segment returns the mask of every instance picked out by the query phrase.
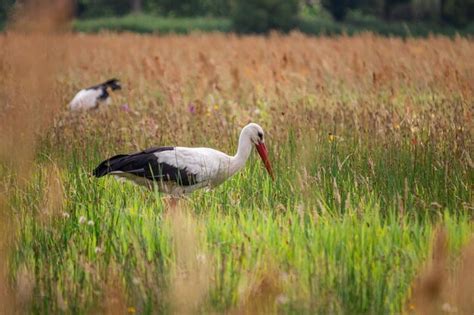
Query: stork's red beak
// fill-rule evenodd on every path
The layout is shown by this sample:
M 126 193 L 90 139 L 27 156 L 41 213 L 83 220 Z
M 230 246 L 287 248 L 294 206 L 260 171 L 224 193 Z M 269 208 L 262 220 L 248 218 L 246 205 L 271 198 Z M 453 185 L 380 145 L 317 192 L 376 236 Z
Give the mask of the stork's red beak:
M 275 179 L 271 165 L 271 164 L 268 158 L 268 152 L 266 147 L 264 143 L 257 143 L 256 146 L 258 152 L 261 158 L 264 163 L 265 167 L 267 170 L 273 181 Z

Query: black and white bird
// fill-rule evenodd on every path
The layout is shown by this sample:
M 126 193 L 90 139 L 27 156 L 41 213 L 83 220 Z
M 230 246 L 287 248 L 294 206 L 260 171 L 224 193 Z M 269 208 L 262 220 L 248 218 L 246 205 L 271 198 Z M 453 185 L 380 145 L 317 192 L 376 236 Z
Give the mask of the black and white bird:
M 115 79 L 110 79 L 110 80 L 94 86 L 81 90 L 75 95 L 73 99 L 69 104 L 69 109 L 73 111 L 84 110 L 97 109 L 101 103 L 107 105 L 110 103 L 110 91 L 120 90 L 121 86 L 119 80 Z
M 274 179 L 273 173 L 264 139 L 264 131 L 258 124 L 250 123 L 243 128 L 240 134 L 238 149 L 234 156 L 230 156 L 224 153 L 210 148 L 168 147 L 155 147 L 137 153 L 116 155 L 102 162 L 93 172 L 94 177 L 101 177 L 107 175 L 114 175 L 151 188 L 156 183 L 159 191 L 176 196 L 192 192 L 201 188 L 212 188 L 220 184 L 243 168 L 252 151 L 253 146 L 255 146 L 270 176 Z

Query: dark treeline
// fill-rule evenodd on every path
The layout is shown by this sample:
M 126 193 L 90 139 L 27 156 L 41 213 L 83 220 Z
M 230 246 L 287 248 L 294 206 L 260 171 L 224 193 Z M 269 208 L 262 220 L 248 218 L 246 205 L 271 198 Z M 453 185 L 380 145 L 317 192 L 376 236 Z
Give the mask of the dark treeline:
M 302 12 L 316 16 L 328 12 L 337 21 L 344 21 L 349 11 L 357 11 L 361 14 L 376 17 L 385 21 L 427 21 L 432 23 L 449 25 L 462 28 L 474 20 L 474 0 L 183 0 L 179 1 L 173 0 L 74 0 L 76 18 L 90 18 L 125 15 L 132 13 L 143 13 L 169 17 L 191 17 L 195 16 L 226 17 L 232 19 L 235 31 L 246 32 L 264 32 L 272 29 L 289 30 L 295 26 Z M 15 0 L 0 0 L 0 22 L 5 20 L 15 3 Z
M 186 0 L 182 1 L 168 0 L 76 0 L 77 6 L 76 15 L 81 18 L 88 17 L 111 16 L 123 15 L 134 12 L 143 12 L 157 15 L 166 16 L 230 16 L 230 11 L 231 1 L 227 0 Z

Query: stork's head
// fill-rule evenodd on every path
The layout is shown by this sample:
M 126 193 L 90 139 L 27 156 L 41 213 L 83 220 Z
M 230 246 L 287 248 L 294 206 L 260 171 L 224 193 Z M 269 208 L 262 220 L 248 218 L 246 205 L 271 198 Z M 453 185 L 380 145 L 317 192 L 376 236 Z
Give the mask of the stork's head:
M 114 78 L 114 79 L 109 80 L 105 82 L 105 85 L 113 90 L 120 90 L 122 88 L 120 84 L 119 80 Z
M 274 181 L 274 176 L 272 168 L 268 156 L 268 151 L 266 147 L 265 142 L 264 132 L 261 126 L 255 123 L 251 123 L 243 128 L 242 132 L 245 136 L 249 137 L 250 141 L 254 144 L 270 176 Z

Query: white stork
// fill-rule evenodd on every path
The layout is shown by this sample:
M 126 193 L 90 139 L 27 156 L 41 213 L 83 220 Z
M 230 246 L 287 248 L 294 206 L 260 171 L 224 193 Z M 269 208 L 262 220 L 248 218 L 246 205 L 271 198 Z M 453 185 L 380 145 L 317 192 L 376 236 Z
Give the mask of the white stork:
M 102 162 L 93 172 L 94 177 L 101 177 L 109 174 L 124 178 L 148 187 L 153 187 L 153 183 L 157 183 L 159 191 L 176 196 L 185 194 L 201 188 L 212 188 L 220 184 L 244 167 L 254 144 L 268 172 L 273 180 L 274 177 L 264 140 L 264 131 L 258 124 L 250 123 L 241 130 L 237 152 L 233 157 L 222 152 L 209 148 L 169 147 L 155 147 L 136 153 L 114 156 Z
M 80 90 L 74 97 L 69 106 L 70 110 L 76 111 L 78 110 L 82 110 L 97 109 L 101 103 L 108 105 L 110 102 L 110 90 L 120 90 L 121 86 L 118 79 L 112 79 L 94 86 Z

